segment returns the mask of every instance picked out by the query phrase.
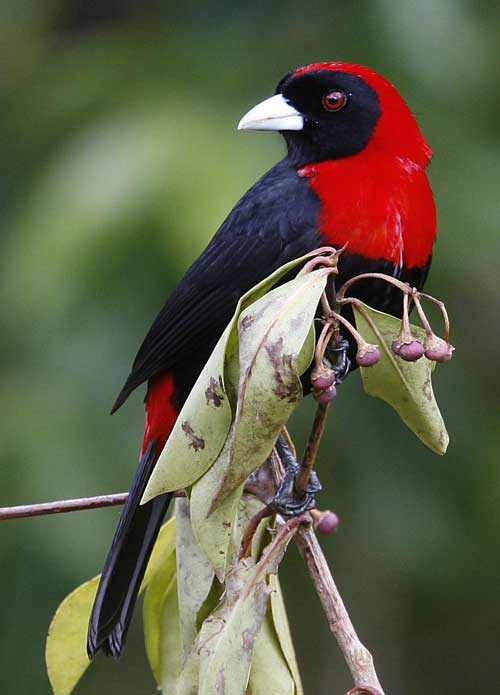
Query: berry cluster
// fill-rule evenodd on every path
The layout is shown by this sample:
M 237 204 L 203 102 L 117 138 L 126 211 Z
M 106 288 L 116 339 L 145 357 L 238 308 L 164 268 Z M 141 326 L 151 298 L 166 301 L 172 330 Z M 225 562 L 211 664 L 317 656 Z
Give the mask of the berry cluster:
M 403 314 L 400 333 L 391 346 L 394 353 L 406 361 L 416 361 L 424 355 L 430 360 L 440 362 L 450 361 L 454 349 L 449 340 L 449 323 L 447 314 L 443 303 L 429 296 L 410 289 L 404 296 Z M 420 297 L 429 299 L 440 307 L 445 322 L 445 338 L 440 338 L 434 333 L 421 304 Z M 412 335 L 409 320 L 409 314 L 410 300 L 414 303 L 427 335 L 423 343 Z
M 346 296 L 348 289 L 359 280 L 370 278 L 380 279 L 396 286 L 403 294 L 403 312 L 400 332 L 391 345 L 393 353 L 405 361 L 414 362 L 424 356 L 431 361 L 442 362 L 450 360 L 454 349 L 450 342 L 450 325 L 445 305 L 441 301 L 421 292 L 390 276 L 379 273 L 365 273 L 348 280 L 334 296 L 333 309 L 324 292 L 321 300 L 323 312 L 322 321 L 323 327 L 316 346 L 315 365 L 311 375 L 312 394 L 319 404 L 326 405 L 336 396 L 337 386 L 344 378 L 349 368 L 349 363 L 345 354 L 343 369 L 331 363 L 325 355 L 328 346 L 340 344 L 340 326 L 345 327 L 357 344 L 356 362 L 361 367 L 368 368 L 378 363 L 382 359 L 379 347 L 366 341 L 349 320 L 342 315 L 342 309 L 347 305 L 362 305 L 356 298 Z M 445 327 L 443 339 L 435 334 L 423 309 L 421 299 L 425 299 L 437 305 L 441 312 Z M 424 342 L 415 337 L 411 331 L 409 316 L 412 303 L 416 309 L 426 334 Z M 334 273 L 338 258 L 343 248 L 328 256 L 317 256 L 307 269 L 312 270 L 320 264 L 331 266 Z

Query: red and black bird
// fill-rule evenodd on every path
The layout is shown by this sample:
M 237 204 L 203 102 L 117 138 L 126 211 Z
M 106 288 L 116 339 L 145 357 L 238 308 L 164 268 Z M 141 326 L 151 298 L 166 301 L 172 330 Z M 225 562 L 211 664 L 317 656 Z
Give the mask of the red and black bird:
M 425 171 L 432 154 L 410 109 L 393 85 L 368 67 L 339 62 L 315 63 L 289 73 L 279 82 L 275 95 L 250 110 L 240 122 L 239 129 L 280 131 L 286 141 L 287 155 L 269 171 L 239 200 L 201 256 L 196 260 L 166 302 L 146 336 L 112 411 L 117 410 L 135 388 L 147 381 L 145 434 L 139 467 L 107 557 L 89 625 L 88 652 L 91 659 L 101 650 L 116 657 L 121 654 L 141 580 L 170 500 L 169 493 L 156 498 L 141 507 L 139 503 L 152 470 L 186 398 L 233 313 L 241 295 L 286 262 L 322 246 L 348 246 L 340 258 L 338 284 L 357 274 L 372 271 L 387 273 L 421 289 L 428 273 L 435 236 L 436 218 L 432 192 Z M 377 309 L 399 316 L 402 312 L 402 296 L 393 286 L 374 279 L 355 284 L 353 294 Z

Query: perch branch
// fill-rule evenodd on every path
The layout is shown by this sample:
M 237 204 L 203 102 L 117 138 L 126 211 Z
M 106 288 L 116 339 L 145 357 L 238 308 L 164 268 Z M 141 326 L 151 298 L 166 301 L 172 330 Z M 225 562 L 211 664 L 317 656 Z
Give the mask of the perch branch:
M 0 508 L 0 520 L 30 517 L 84 510 L 121 505 L 125 504 L 128 497 L 128 493 L 113 493 L 115 494 L 104 495 L 74 499 L 69 499 L 37 504 L 13 506 Z
M 309 481 L 312 469 L 315 463 L 321 440 L 325 427 L 328 411 L 329 402 L 325 404 L 318 404 L 317 410 L 300 470 L 295 485 L 296 489 L 299 494 L 304 493 Z
M 368 649 L 362 644 L 358 637 L 333 578 L 326 559 L 311 524 L 307 526 L 300 526 L 295 535 L 295 541 L 303 558 L 327 618 L 330 629 L 335 637 L 350 671 L 355 684 L 360 690 L 355 689 L 350 692 L 362 692 L 365 687 L 367 692 L 385 695 L 376 673 L 372 656 Z
M 129 493 L 118 493 L 73 499 L 67 499 L 50 502 L 6 507 L 0 507 L 0 521 L 19 518 L 23 518 L 85 510 L 89 510 L 122 505 L 126 503 Z M 174 492 L 174 497 L 184 497 L 186 493 L 182 490 L 178 490 Z

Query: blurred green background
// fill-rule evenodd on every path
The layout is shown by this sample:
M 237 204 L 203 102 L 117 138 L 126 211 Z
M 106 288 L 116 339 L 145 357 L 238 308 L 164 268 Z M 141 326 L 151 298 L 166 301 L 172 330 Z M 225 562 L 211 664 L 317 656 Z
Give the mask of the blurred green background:
M 362 395 L 358 375 L 352 377 L 333 407 L 319 465 L 325 489 L 320 504 L 334 508 L 342 518 L 339 533 L 322 541 L 360 636 L 372 650 L 386 692 L 414 694 L 497 692 L 500 637 L 500 483 L 499 376 L 500 324 L 498 317 L 500 122 L 499 3 L 450 0 L 343 2 L 220 2 L 5 0 L 0 4 L 2 196 L 1 275 L 1 433 L 0 506 L 126 490 L 135 468 L 144 422 L 140 392 L 111 420 L 107 415 L 145 331 L 167 294 L 205 245 L 237 198 L 284 153 L 278 135 L 236 133 L 241 113 L 269 94 L 288 69 L 319 59 L 342 59 L 368 64 L 392 79 L 410 103 L 436 153 L 430 171 L 438 207 L 440 233 L 428 289 L 448 302 L 457 350 L 452 364 L 437 370 L 434 386 L 451 433 L 449 452 L 443 460 L 424 448 L 385 405 Z M 51 617 L 60 600 L 75 586 L 100 571 L 119 513 L 116 509 L 6 522 L 0 526 L 0 681 L 3 693 L 49 694 L 44 665 L 44 641 Z M 291 547 L 282 574 L 306 692 L 341 695 L 352 685 L 296 551 Z M 139 610 L 121 663 L 98 659 L 76 691 L 81 695 L 154 693 L 154 684 L 145 661 Z M 299 442 L 304 442 L 314 405 L 304 403 L 292 426 Z

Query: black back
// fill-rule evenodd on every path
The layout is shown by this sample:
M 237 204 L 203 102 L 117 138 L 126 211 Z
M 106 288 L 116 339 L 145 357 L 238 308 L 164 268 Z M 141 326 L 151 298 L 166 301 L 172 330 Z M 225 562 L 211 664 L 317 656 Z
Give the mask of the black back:
M 172 293 L 147 334 L 134 361 L 132 371 L 117 399 L 113 411 L 120 407 L 132 391 L 142 383 L 169 370 L 176 376 L 176 396 L 183 401 L 233 314 L 240 296 L 283 264 L 320 246 L 318 227 L 319 201 L 310 188 L 307 180 L 297 176 L 295 167 L 285 158 L 260 179 L 235 206 L 205 250 L 194 263 Z

